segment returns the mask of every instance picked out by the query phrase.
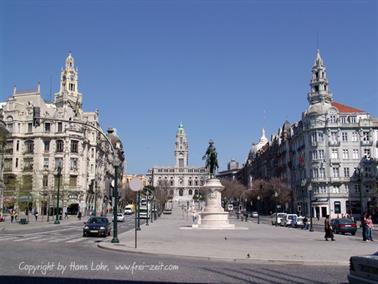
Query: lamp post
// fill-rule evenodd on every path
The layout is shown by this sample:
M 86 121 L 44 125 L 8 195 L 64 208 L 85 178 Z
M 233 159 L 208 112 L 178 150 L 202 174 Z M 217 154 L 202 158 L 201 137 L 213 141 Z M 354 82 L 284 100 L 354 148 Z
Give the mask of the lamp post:
M 275 199 L 275 210 L 276 220 L 275 225 L 277 228 L 278 223 L 277 225 L 278 220 L 277 209 L 277 201 L 278 193 L 275 191 L 274 195 Z
M 146 193 L 146 226 L 149 226 L 149 205 L 150 207 L 149 202 L 149 191 L 147 188 Z
M 116 153 L 114 153 L 115 158 L 113 162 L 114 168 L 114 172 L 115 174 L 114 179 L 113 198 L 114 202 L 113 207 L 113 237 L 111 241 L 111 243 L 119 243 L 118 234 L 117 222 L 118 204 L 118 169 L 121 164 L 121 162 Z
M 358 185 L 359 189 L 360 208 L 360 214 L 362 219 L 363 213 L 363 208 L 362 193 L 361 178 L 362 174 L 361 176 L 361 170 L 360 168 L 356 168 L 356 172 Z
M 308 187 L 309 200 L 309 204 L 310 220 L 310 226 L 309 231 L 313 232 L 313 224 L 312 219 L 313 215 L 312 212 L 313 214 L 312 203 L 312 187 L 311 182 Z
M 261 198 L 259 194 L 257 197 L 257 207 L 258 219 L 257 221 L 259 221 L 256 223 L 260 224 L 260 200 Z
M 58 181 L 57 196 L 56 214 L 56 218 L 54 224 L 60 224 L 59 217 L 59 204 L 60 188 L 60 181 L 62 168 L 60 162 L 57 167 L 57 177 Z

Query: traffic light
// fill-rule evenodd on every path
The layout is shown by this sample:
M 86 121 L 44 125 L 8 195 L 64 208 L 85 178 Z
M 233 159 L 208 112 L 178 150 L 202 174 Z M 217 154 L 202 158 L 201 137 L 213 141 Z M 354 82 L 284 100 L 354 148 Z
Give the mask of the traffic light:
M 33 107 L 33 126 L 35 127 L 40 126 L 40 107 Z

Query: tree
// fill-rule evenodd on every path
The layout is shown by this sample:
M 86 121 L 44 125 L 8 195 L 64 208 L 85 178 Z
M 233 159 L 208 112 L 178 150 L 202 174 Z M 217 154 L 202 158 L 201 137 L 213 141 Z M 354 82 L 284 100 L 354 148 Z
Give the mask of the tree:
M 222 197 L 228 200 L 239 200 L 242 194 L 243 195 L 248 195 L 247 193 L 247 189 L 244 185 L 237 181 L 236 180 L 222 179 L 221 182 L 224 187 L 224 189 L 222 192 Z

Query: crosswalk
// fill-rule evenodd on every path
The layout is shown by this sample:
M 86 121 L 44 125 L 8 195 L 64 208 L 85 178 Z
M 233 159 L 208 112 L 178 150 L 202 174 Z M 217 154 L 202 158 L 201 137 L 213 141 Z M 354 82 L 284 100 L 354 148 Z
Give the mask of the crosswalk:
M 13 242 L 20 243 L 24 242 L 35 243 L 66 243 L 70 244 L 81 243 L 92 243 L 105 240 L 105 238 L 88 237 L 84 237 L 76 235 L 64 236 L 59 235 L 59 236 L 55 235 L 41 234 L 40 235 L 28 236 L 10 235 L 6 235 L 0 236 L 0 243 L 5 242 Z

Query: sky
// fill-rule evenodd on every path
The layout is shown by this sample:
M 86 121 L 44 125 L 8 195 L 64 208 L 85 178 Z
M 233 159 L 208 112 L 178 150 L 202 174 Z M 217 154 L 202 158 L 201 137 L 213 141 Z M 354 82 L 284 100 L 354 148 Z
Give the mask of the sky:
M 189 165 L 204 166 L 202 159 L 210 139 L 214 139 L 221 171 L 226 169 L 228 160 L 235 159 L 244 164 L 252 144 L 258 141 L 264 126 L 268 137 L 276 133 L 286 120 L 296 123 L 308 105 L 307 98 L 312 67 L 318 47 L 326 67 L 330 88 L 336 101 L 362 109 L 378 117 L 378 4 L 375 0 L 347 1 L 324 0 L 314 1 L 262 1 L 223 0 L 187 1 L 174 0 L 126 1 L 88 1 L 0 0 L 0 101 L 6 101 L 11 94 L 13 85 L 20 89 L 34 89 L 40 80 L 42 97 L 50 101 L 50 85 L 53 93 L 59 90 L 60 71 L 70 50 L 79 70 L 79 90 L 83 95 L 83 107 L 86 112 L 99 109 L 102 128 L 115 127 L 125 146 L 128 173 L 144 173 L 153 166 L 174 165 L 175 134 L 181 121 L 184 125 L 189 142 Z

